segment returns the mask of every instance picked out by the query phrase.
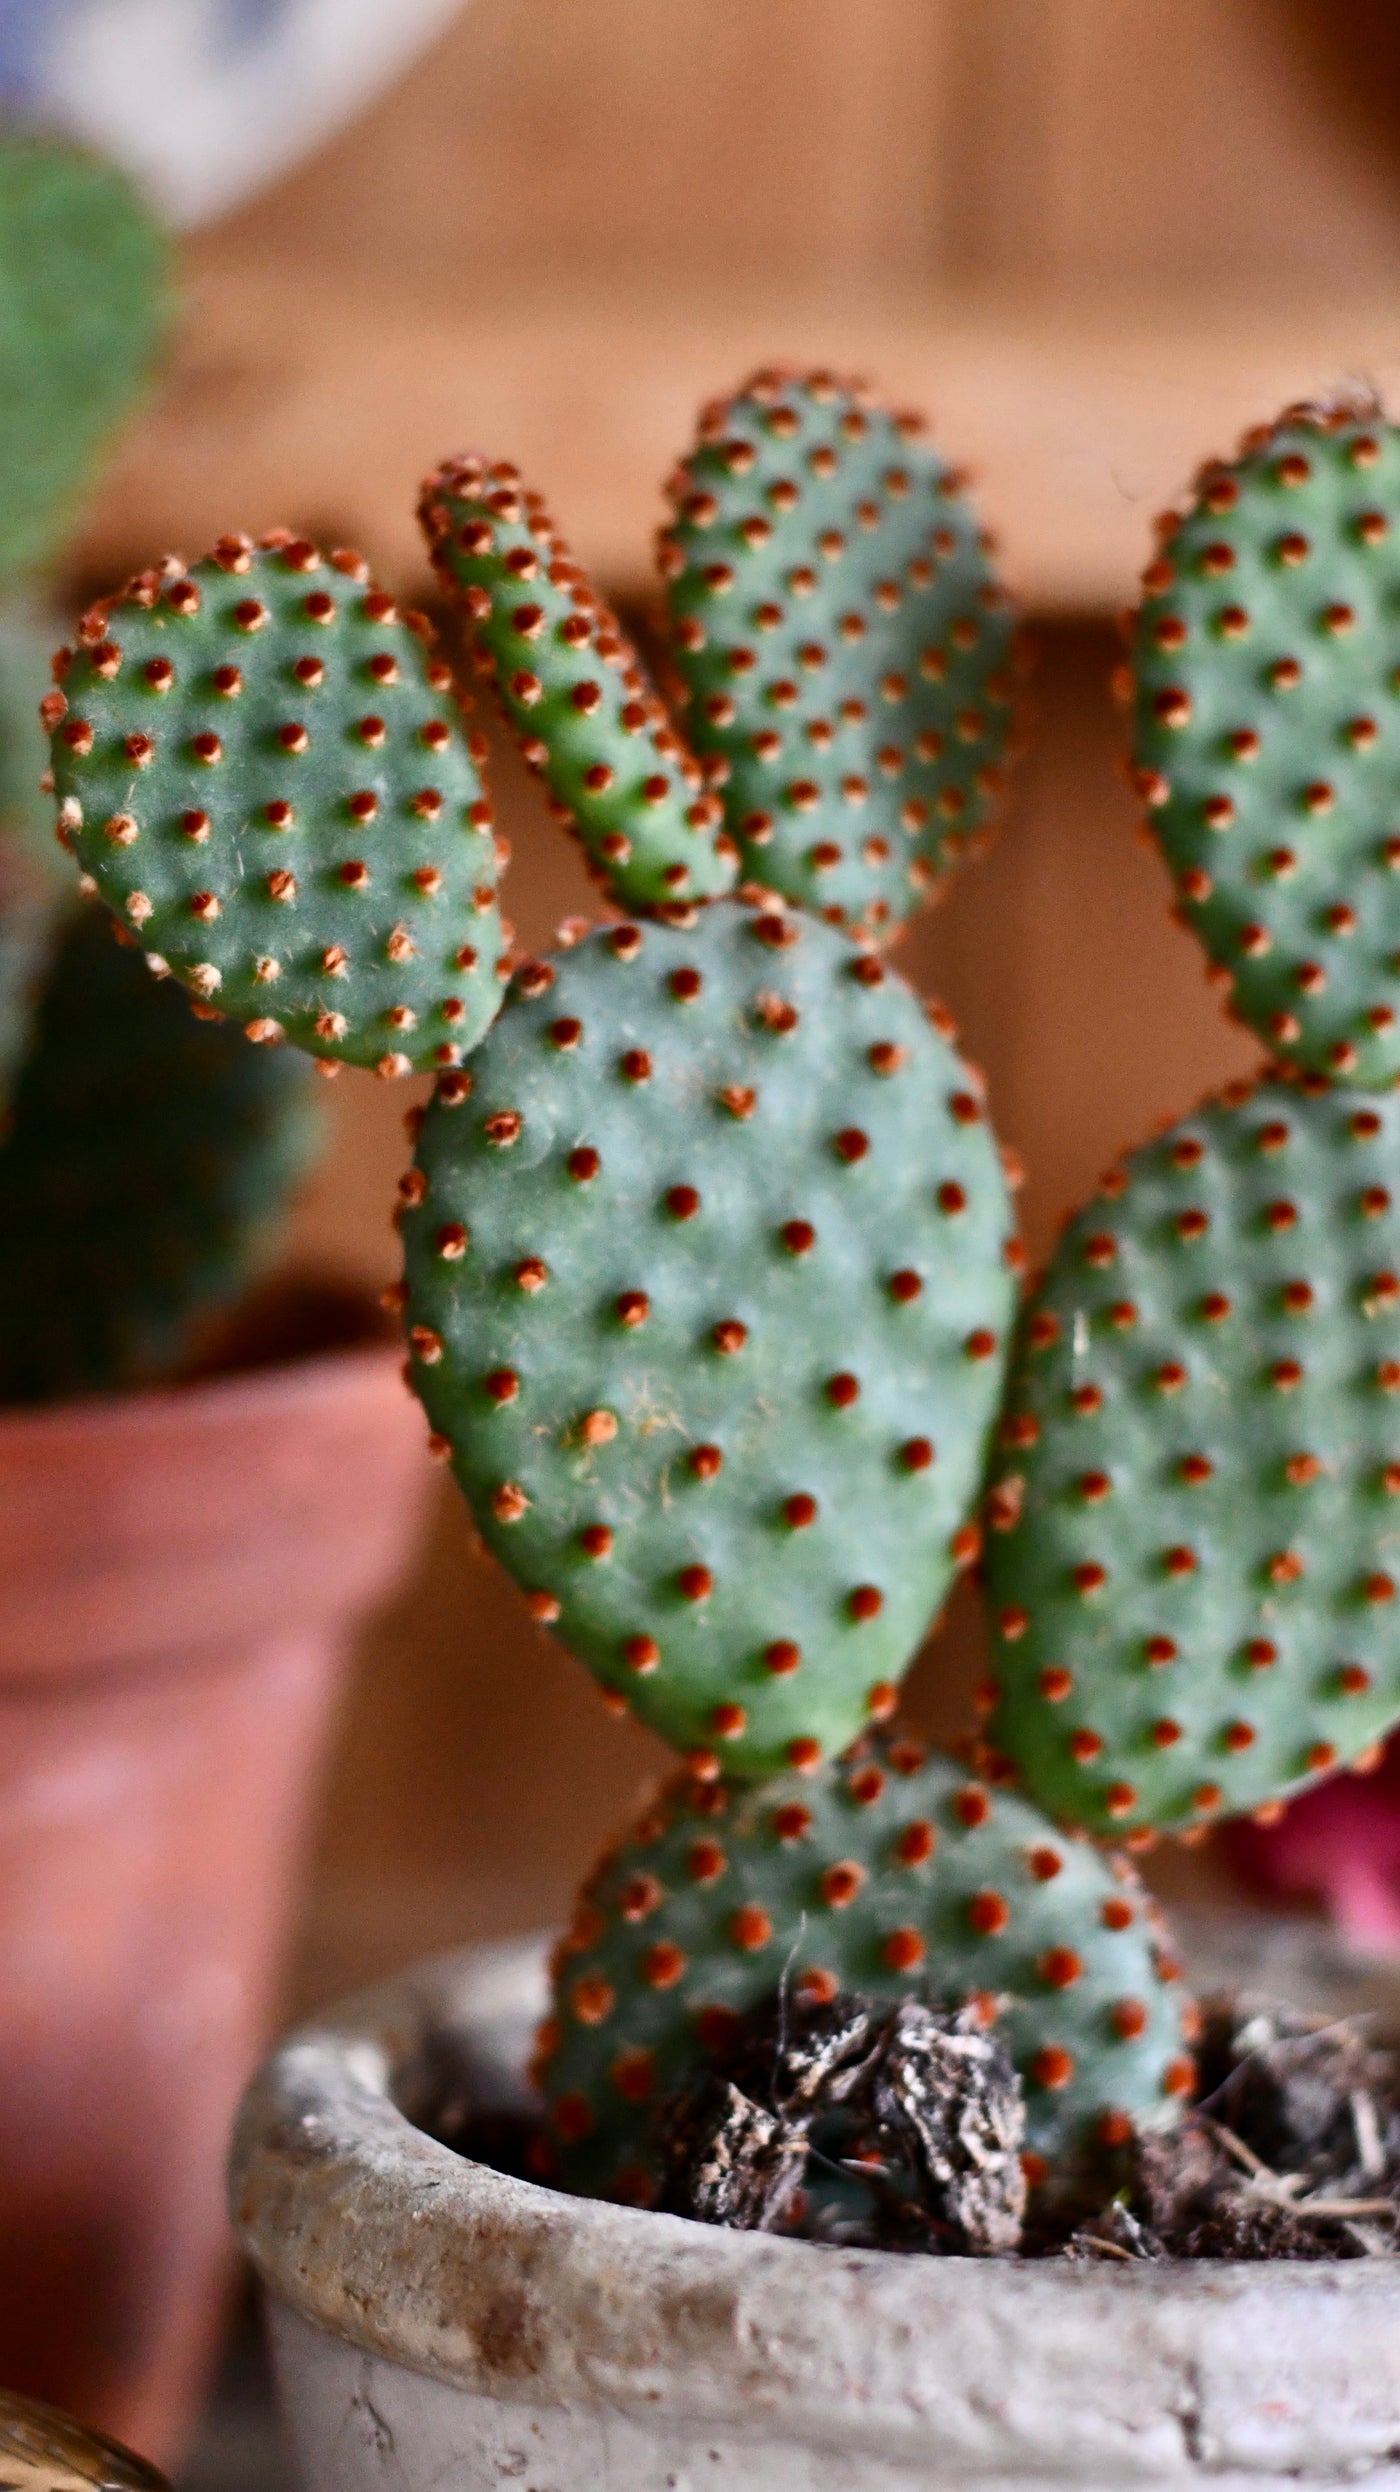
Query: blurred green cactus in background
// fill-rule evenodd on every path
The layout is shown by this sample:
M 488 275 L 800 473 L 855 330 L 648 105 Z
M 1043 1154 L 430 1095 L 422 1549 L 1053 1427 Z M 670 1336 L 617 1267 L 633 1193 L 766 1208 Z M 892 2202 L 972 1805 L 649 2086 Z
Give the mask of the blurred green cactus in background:
M 240 1290 L 307 1160 L 315 1128 L 305 1065 L 250 1054 L 228 1029 L 200 1026 L 174 996 L 154 988 L 137 958 L 117 950 L 55 848 L 40 706 L 50 684 L 44 576 L 120 427 L 152 385 L 174 312 L 171 252 L 164 229 L 129 180 L 114 167 L 63 140 L 13 133 L 0 140 L 0 811 L 0 1401 L 29 1400 L 149 1381 L 178 1366 L 205 1318 Z
M 150 387 L 173 315 L 171 250 L 161 225 L 127 177 L 112 166 L 63 140 L 11 133 L 0 140 L 0 476 L 0 581 L 8 592 L 19 578 L 52 560 L 115 433 Z

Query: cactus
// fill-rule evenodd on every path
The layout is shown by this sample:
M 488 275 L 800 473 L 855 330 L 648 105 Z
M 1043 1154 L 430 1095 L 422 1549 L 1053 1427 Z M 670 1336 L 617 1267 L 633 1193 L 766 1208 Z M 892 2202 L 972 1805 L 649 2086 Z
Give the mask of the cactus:
M 526 760 L 545 777 L 559 817 L 576 832 L 597 875 L 626 906 L 640 909 L 709 898 L 730 889 L 735 879 L 735 846 L 718 833 L 722 812 L 642 675 L 635 652 L 556 532 L 538 495 L 524 488 L 514 467 L 465 458 L 447 465 L 424 486 L 421 513 L 437 573 L 469 619 L 482 671 L 495 685 L 508 720 L 521 738 Z
M 653 2113 L 753 2005 L 789 1985 L 799 1998 L 821 2000 L 847 1989 L 880 1997 L 925 1996 L 941 2007 L 976 2000 L 1024 2078 L 1034 2176 L 1124 2143 L 1133 2128 L 1171 2125 L 1194 2076 L 1185 2046 L 1195 2025 L 1152 1909 L 1126 1867 L 1109 1865 L 1088 1843 L 1064 1837 L 1026 1800 L 991 1790 L 918 1742 L 876 1735 L 842 1763 L 748 1787 L 678 1780 L 630 1829 L 585 1885 L 572 1928 L 555 1953 L 553 2010 L 537 2050 L 560 2177 L 576 2191 L 648 2202 L 655 2185 Z
M 158 223 L 121 172 L 66 142 L 50 137 L 9 134 L 0 145 L 0 470 L 6 481 L 0 522 L 0 578 L 9 580 L 52 554 L 110 436 L 145 391 L 168 330 L 171 306 L 169 245 Z
M 240 1286 L 317 1140 L 309 1069 L 286 1051 L 250 1050 L 236 1029 L 200 1026 L 176 990 L 153 982 L 137 954 L 114 945 L 99 914 L 85 907 L 66 930 L 42 996 L 33 1041 L 15 1092 L 13 1126 L 0 1155 L 0 1402 L 26 1401 L 147 1382 L 176 1366 L 194 1344 L 199 1324 Z
M 990 1507 L 987 1565 L 1002 1703 L 990 1731 L 1042 1807 L 1097 1832 L 1183 1826 L 1268 1803 L 1364 1753 L 1400 1715 L 1396 1497 L 1400 1495 L 1400 1199 L 1400 1100 L 1268 1080 L 1216 1099 L 1131 1156 L 1068 1227 L 1022 1329 Z
M 662 540 L 669 628 L 692 745 L 714 778 L 747 875 L 839 923 L 889 933 L 927 898 L 939 877 L 978 840 L 1001 778 L 1010 719 L 1012 618 L 989 565 L 988 544 L 954 474 L 922 440 L 920 419 L 887 413 L 861 387 L 826 376 L 767 371 L 705 413 L 698 443 L 671 484 L 674 517 Z
M 428 479 L 422 506 L 435 565 L 462 607 L 472 654 L 611 896 L 634 911 L 519 968 L 502 1000 L 493 878 L 475 752 L 443 713 L 449 683 L 350 555 L 321 559 L 301 540 L 225 538 L 208 563 L 148 573 L 86 619 L 49 705 L 62 835 L 107 905 L 209 1009 L 324 1056 L 439 1075 L 400 1193 L 410 1377 L 490 1545 L 604 1688 L 683 1751 L 687 1777 L 600 1872 L 565 1955 L 548 2085 L 569 2185 L 646 2194 L 650 2100 L 691 2076 L 726 2018 L 784 1987 L 985 2003 L 1026 2079 L 1034 2156 L 1060 2168 L 1176 2118 L 1190 2079 L 1184 2008 L 1132 1878 L 1037 1813 L 886 1730 L 912 1650 L 979 1539 L 975 1516 L 1000 1396 L 1020 1257 L 996 1141 L 945 1014 L 921 1004 L 875 950 L 982 822 L 1006 733 L 1010 622 L 948 473 L 894 420 L 823 378 L 761 378 L 702 430 L 663 557 L 702 770 L 668 721 L 623 637 L 517 470 L 463 457 Z M 770 718 L 793 710 L 811 755 L 811 797 L 791 785 Z M 747 642 L 720 645 L 715 612 L 771 637 L 743 719 Z M 826 856 L 837 821 L 861 823 L 860 850 Z M 381 822 L 347 873 L 348 824 Z M 809 716 L 786 670 L 821 687 Z M 368 685 L 390 687 L 367 733 Z
M 1400 1492 L 1400 1447 L 1391 1407 L 1400 1385 L 1400 1218 L 1391 1201 L 1400 1140 L 1400 1040 L 1393 1003 L 1400 935 L 1386 724 L 1395 689 L 1393 521 L 1400 439 L 1373 404 L 1293 408 L 1248 435 L 1236 460 L 1205 466 L 1189 513 L 1167 520 L 1133 628 L 1136 774 L 1187 914 L 1231 986 L 1235 1011 L 1270 1043 L 1280 1071 L 1226 1093 L 1130 1157 L 1068 1228 L 1023 1326 L 990 1511 L 987 1580 L 998 1652 L 992 1741 L 1037 1800 L 1068 1821 L 1101 1833 L 1193 1828 L 1247 1809 L 1271 1818 L 1290 1794 L 1346 1764 L 1364 1765 L 1400 1717 L 1400 1653 L 1392 1501 Z
M 424 620 L 400 614 L 354 553 L 324 559 L 310 543 L 280 531 L 256 549 L 246 537 L 226 537 L 205 562 L 144 573 L 82 620 L 77 653 L 62 655 L 48 709 L 61 826 L 75 856 L 109 906 L 192 992 L 264 1039 L 287 1037 L 324 1058 L 372 1066 L 384 1077 L 459 1063 L 498 1009 L 500 929 L 490 817 L 472 747 L 455 711 L 450 672 L 429 654 Z
M 974 1078 L 904 983 L 842 934 L 774 907 L 715 902 L 686 927 L 625 925 L 597 932 L 551 963 L 528 963 L 466 1077 L 444 1084 L 423 1128 L 402 1214 L 415 1383 L 490 1545 L 608 1688 L 682 1750 L 723 1755 L 729 1773 L 768 1774 L 798 1755 L 835 1754 L 894 1703 L 894 1688 L 956 1572 L 976 1551 L 969 1527 L 995 1418 L 1015 1289 L 1008 1193 Z
M 1183 911 L 1230 989 L 1235 1012 L 1258 1031 L 1275 1055 L 1342 1083 L 1378 1090 L 1400 1077 L 1400 834 L 1395 815 L 1396 599 L 1400 578 L 1400 436 L 1373 405 L 1294 409 L 1247 436 L 1237 460 L 1207 465 L 1188 513 L 1165 524 L 1163 548 L 1145 575 L 1131 671 L 1138 784 L 1175 879 Z
M 762 885 L 699 907 L 676 871 L 714 816 L 681 809 L 695 782 L 608 619 L 516 471 L 463 460 L 429 480 L 424 505 L 434 556 L 528 752 L 614 890 L 652 918 L 603 929 L 522 970 L 470 1067 L 441 1081 L 401 1194 L 412 1379 L 490 1545 L 606 1689 L 684 1751 L 691 1777 L 603 1867 L 561 1962 L 558 2026 L 545 2075 L 569 2186 L 647 2196 L 650 2106 L 690 2077 L 716 2022 L 778 1990 L 796 1956 L 814 1980 L 882 1995 L 1008 1992 L 1008 2035 L 1035 2097 L 1035 2153 L 1057 2163 L 1176 2115 L 1189 2077 L 1180 2018 L 1135 1895 L 1088 1847 L 1061 1841 L 1039 1814 L 896 1739 L 831 1761 L 896 1706 L 898 1677 L 957 1568 L 977 1553 L 973 1522 L 1017 1262 L 1004 1185 L 977 1091 L 945 1031 L 870 952 L 978 821 L 1004 724 L 1008 624 L 971 525 L 948 505 L 942 470 L 822 381 L 790 388 L 764 381 L 707 430 L 667 558 L 680 656 L 692 666 L 693 722 L 730 829 Z M 782 839 L 749 822 L 771 755 L 725 741 L 745 672 L 726 657 L 722 699 L 703 670 L 711 603 L 740 583 L 745 616 L 804 554 L 834 565 L 814 617 L 844 653 L 824 691 L 844 703 L 836 762 L 813 800 L 845 811 L 885 775 L 910 811 L 898 836 L 828 883 L 794 836 L 807 797 L 785 806 Z M 791 522 L 792 459 L 811 460 L 822 506 Z M 899 712 L 912 740 L 890 761 L 875 703 Z M 829 542 L 839 516 L 872 537 L 868 557 Z M 778 518 L 769 546 L 753 523 L 765 487 Z M 773 886 L 786 883 L 821 912 L 789 911 Z M 915 690 L 886 679 L 926 657 Z M 637 793 L 669 771 L 648 818 Z M 909 495 L 889 476 L 897 441 Z M 625 695 L 635 750 L 618 741 Z

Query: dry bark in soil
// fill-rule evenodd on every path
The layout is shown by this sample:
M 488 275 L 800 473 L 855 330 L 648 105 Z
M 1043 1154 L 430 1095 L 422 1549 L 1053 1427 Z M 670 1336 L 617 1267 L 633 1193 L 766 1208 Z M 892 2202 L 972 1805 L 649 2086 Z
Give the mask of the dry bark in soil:
M 1172 2259 L 1342 2259 L 1394 2255 L 1400 2244 L 1400 2054 L 1365 2016 L 1329 2021 L 1244 1997 L 1206 2003 L 1198 2102 L 1172 2136 L 1143 2136 L 1094 2176 L 1081 2173 L 1076 2197 L 1026 2217 L 1020 2154 L 1025 2119 L 1019 2079 L 976 2015 L 844 1995 L 820 2009 L 777 1998 L 745 2018 L 724 2060 L 661 2110 L 665 2210 L 731 2228 L 773 2230 L 832 2243 L 935 2254 L 1056 2256 L 1115 2264 Z M 540 2124 L 515 2115 L 472 2117 L 462 2085 L 445 2071 L 436 2114 L 423 2123 L 457 2151 L 529 2178 Z

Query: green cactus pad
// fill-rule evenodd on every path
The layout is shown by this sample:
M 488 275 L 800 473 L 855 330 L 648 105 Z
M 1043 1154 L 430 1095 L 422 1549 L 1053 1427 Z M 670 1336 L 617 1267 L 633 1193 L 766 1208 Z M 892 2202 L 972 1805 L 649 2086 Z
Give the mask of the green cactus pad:
M 757 1788 L 677 1781 L 606 1856 L 584 1888 L 572 1930 L 555 1954 L 554 2011 L 540 2038 L 537 2072 L 548 2098 L 560 2177 L 577 2193 L 647 2201 L 654 2184 L 654 2106 L 693 2077 L 739 2016 L 786 1985 L 816 2000 L 844 1991 L 983 2004 L 1026 2085 L 1029 2147 L 1047 2166 L 1126 2139 L 1130 2128 L 1172 2126 L 1195 2074 L 1182 2042 L 1195 2026 L 1150 1905 L 1126 1868 L 1058 1831 L 1025 1800 L 989 1789 L 919 1743 L 895 1737 L 871 1741 L 852 1759 L 812 1776 L 789 1775 Z
M 145 391 L 170 323 L 170 247 L 148 208 L 122 172 L 69 144 L 50 137 L 10 135 L 0 145 L 0 470 L 6 485 L 0 513 L 0 575 L 8 579 L 47 557 L 63 533 L 105 441 Z
M 991 1509 L 986 1561 L 1002 1700 L 990 1733 L 1042 1807 L 1094 1831 L 1183 1826 L 1270 1803 L 1360 1755 L 1400 1716 L 1400 1102 L 1271 1081 L 1225 1094 L 1135 1154 L 1067 1230 L 1021 1332 Z
M 465 457 L 445 466 L 424 485 L 421 514 L 437 572 L 467 616 L 484 673 L 492 680 L 529 763 L 546 778 L 558 813 L 577 834 L 598 875 L 628 907 L 645 909 L 720 895 L 735 883 L 734 845 L 721 833 L 722 812 L 644 677 L 634 649 L 570 555 L 537 494 L 525 489 L 514 467 Z
M 1303 409 L 1248 437 L 1237 461 L 1204 470 L 1192 505 L 1147 571 L 1135 635 L 1135 744 L 1138 780 L 1189 922 L 1231 982 L 1233 1006 L 1280 1057 L 1362 1088 L 1384 1088 L 1400 1076 L 1400 434 L 1373 411 Z
M 793 1755 L 838 1752 L 883 1708 L 954 1576 L 976 1547 L 968 1526 L 998 1405 L 1015 1290 L 1008 1191 L 972 1075 L 901 980 L 816 921 L 721 901 L 688 928 L 657 923 L 600 930 L 555 961 L 524 966 L 471 1074 L 447 1078 L 424 1125 L 402 1215 L 415 1384 L 491 1546 L 608 1689 L 683 1750 L 723 1752 L 727 1771 L 763 1775 Z
M 175 987 L 152 981 L 136 951 L 120 948 L 101 913 L 87 907 L 66 931 L 37 1013 L 35 1039 L 15 1095 L 13 1128 L 0 1154 L 0 1402 L 28 1401 L 147 1382 L 179 1365 L 201 1320 L 217 1311 L 247 1280 L 313 1150 L 319 1132 L 310 1067 L 286 1050 L 251 1050 L 233 1027 L 201 1025 Z
M 671 486 L 676 518 L 661 540 L 675 659 L 689 697 L 686 730 L 719 787 L 746 874 L 838 922 L 889 930 L 908 916 L 980 831 L 1001 778 L 1010 717 L 1012 617 L 990 567 L 986 541 L 952 471 L 919 439 L 919 419 L 892 416 L 849 383 L 769 372 L 706 413 L 699 443 Z
M 191 991 L 265 1040 L 285 1036 L 316 1056 L 372 1066 L 385 1076 L 458 1063 L 499 1009 L 501 932 L 489 808 L 447 668 L 430 655 L 423 619 L 401 615 L 356 554 L 330 556 L 280 532 L 259 547 L 228 537 L 205 562 L 144 574 L 86 618 L 48 707 L 61 829 L 104 900 Z

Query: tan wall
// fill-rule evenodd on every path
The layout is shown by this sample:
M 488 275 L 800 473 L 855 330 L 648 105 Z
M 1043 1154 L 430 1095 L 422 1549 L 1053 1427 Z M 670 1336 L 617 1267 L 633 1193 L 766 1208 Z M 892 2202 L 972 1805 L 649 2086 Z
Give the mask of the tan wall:
M 906 276 L 948 285 L 987 280 L 1065 291 L 1247 285 L 1274 294 L 1320 282 L 1364 289 L 1400 276 L 1400 25 L 1391 0 L 474 0 L 459 24 L 394 95 L 319 160 L 237 221 L 249 247 L 321 253 L 397 279 L 478 291 L 538 275 L 764 283 L 821 276 L 840 288 Z

